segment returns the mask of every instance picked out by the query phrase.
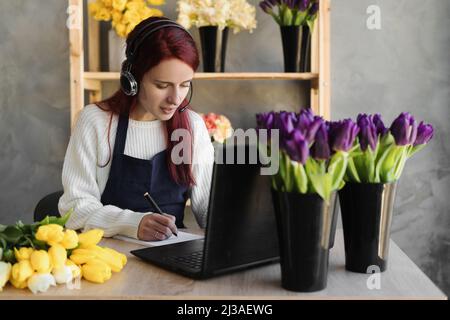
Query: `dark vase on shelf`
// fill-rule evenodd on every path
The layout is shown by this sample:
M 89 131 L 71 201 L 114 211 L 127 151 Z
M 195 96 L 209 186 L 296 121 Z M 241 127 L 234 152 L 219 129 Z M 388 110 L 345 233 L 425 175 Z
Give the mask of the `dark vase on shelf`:
M 309 26 L 305 25 L 303 26 L 302 27 L 301 42 L 300 57 L 300 64 L 299 71 L 302 72 L 310 72 L 311 70 L 311 65 L 310 67 L 311 59 L 311 45 L 310 47 L 311 40 L 311 36 Z
M 336 193 L 333 193 L 332 198 L 328 205 L 318 194 L 302 194 L 290 192 L 283 192 L 272 189 L 272 197 L 276 216 L 280 253 L 281 279 L 282 287 L 288 290 L 299 292 L 310 292 L 322 290 L 326 287 L 327 283 L 329 251 L 333 236 L 333 220 L 335 213 L 334 208 Z
M 226 49 L 227 45 L 228 31 L 228 27 L 221 30 L 216 26 L 206 26 L 202 27 L 199 27 L 200 40 L 201 44 L 202 55 L 203 69 L 204 72 L 225 72 Z
M 282 41 L 284 64 L 284 72 L 310 72 L 310 32 L 308 26 L 304 26 L 280 26 L 280 29 Z
M 387 267 L 388 251 L 390 243 L 390 229 L 393 212 L 393 208 L 397 186 L 397 182 L 391 183 L 347 183 L 339 192 L 339 196 L 342 218 L 344 236 L 346 269 L 353 272 L 364 273 L 372 273 L 374 267 L 378 267 L 380 272 L 385 271 Z

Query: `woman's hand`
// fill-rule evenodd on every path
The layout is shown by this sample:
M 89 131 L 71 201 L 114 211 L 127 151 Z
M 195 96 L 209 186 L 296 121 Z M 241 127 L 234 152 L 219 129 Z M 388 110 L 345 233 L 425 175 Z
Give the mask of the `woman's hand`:
M 146 215 L 141 219 L 138 229 L 138 239 L 146 241 L 159 241 L 164 240 L 170 237 L 173 233 L 177 233 L 177 228 L 175 224 L 176 219 L 174 216 L 167 214 L 162 215 L 157 213 Z

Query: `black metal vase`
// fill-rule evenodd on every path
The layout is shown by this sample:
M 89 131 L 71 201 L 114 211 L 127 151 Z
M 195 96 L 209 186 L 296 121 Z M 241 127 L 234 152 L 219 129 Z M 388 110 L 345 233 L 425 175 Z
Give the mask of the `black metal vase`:
M 322 290 L 326 287 L 327 283 L 329 251 L 331 241 L 332 225 L 336 193 L 334 193 L 329 205 L 319 196 L 315 194 L 303 194 L 288 192 L 282 192 L 272 189 L 272 197 L 276 216 L 279 244 L 282 287 L 290 291 L 303 292 L 310 292 Z
M 308 26 L 280 26 L 284 61 L 284 72 L 310 72 L 310 32 Z
M 346 269 L 353 272 L 364 273 L 372 273 L 373 267 L 378 267 L 380 272 L 385 271 L 387 267 L 388 251 L 390 243 L 390 229 L 392 218 L 397 182 L 391 183 L 348 183 L 339 192 L 339 196 L 342 218 L 344 236 Z
M 221 30 L 216 26 L 205 26 L 199 28 L 200 39 L 202 52 L 203 72 L 225 72 L 226 49 L 227 45 L 228 33 L 228 27 Z

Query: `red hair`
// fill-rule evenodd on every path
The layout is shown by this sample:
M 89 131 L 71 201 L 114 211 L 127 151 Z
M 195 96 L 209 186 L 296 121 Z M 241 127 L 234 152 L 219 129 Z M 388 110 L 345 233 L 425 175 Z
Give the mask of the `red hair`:
M 166 27 L 155 32 L 140 45 L 136 52 L 131 71 L 137 82 L 140 83 L 145 73 L 158 64 L 163 61 L 175 58 L 181 60 L 192 68 L 195 72 L 199 65 L 199 57 L 195 42 L 187 32 L 175 27 Z M 171 119 L 166 121 L 167 136 L 167 163 L 168 169 L 173 180 L 178 184 L 190 187 L 195 184 L 191 166 L 193 145 L 192 138 L 189 138 L 190 149 L 187 158 L 191 161 L 177 165 L 172 162 L 170 156 L 174 146 L 179 142 L 170 140 L 173 131 L 177 129 L 186 129 L 191 133 L 190 137 L 192 137 L 192 131 L 187 110 L 184 112 L 175 112 Z M 101 109 L 105 111 L 111 112 L 108 128 L 108 135 L 109 155 L 108 162 L 100 167 L 105 167 L 111 160 L 112 153 L 109 139 L 111 126 L 113 115 L 125 114 L 132 111 L 135 107 L 137 103 L 137 96 L 127 96 L 120 88 L 110 97 L 95 104 Z M 128 36 L 126 42 L 128 47 L 143 28 L 153 21 L 161 19 L 157 17 L 151 17 L 138 24 Z M 186 106 L 188 102 L 185 98 L 179 108 Z M 189 105 L 186 109 L 190 109 Z

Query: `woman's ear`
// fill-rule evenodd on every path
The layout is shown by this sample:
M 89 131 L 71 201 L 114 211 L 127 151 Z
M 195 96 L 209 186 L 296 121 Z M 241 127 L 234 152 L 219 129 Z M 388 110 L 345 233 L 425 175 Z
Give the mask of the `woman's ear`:
M 190 104 L 193 94 L 193 84 L 194 83 L 190 82 L 190 96 L 187 104 L 181 108 L 179 110 L 180 113 L 185 111 L 186 109 Z

